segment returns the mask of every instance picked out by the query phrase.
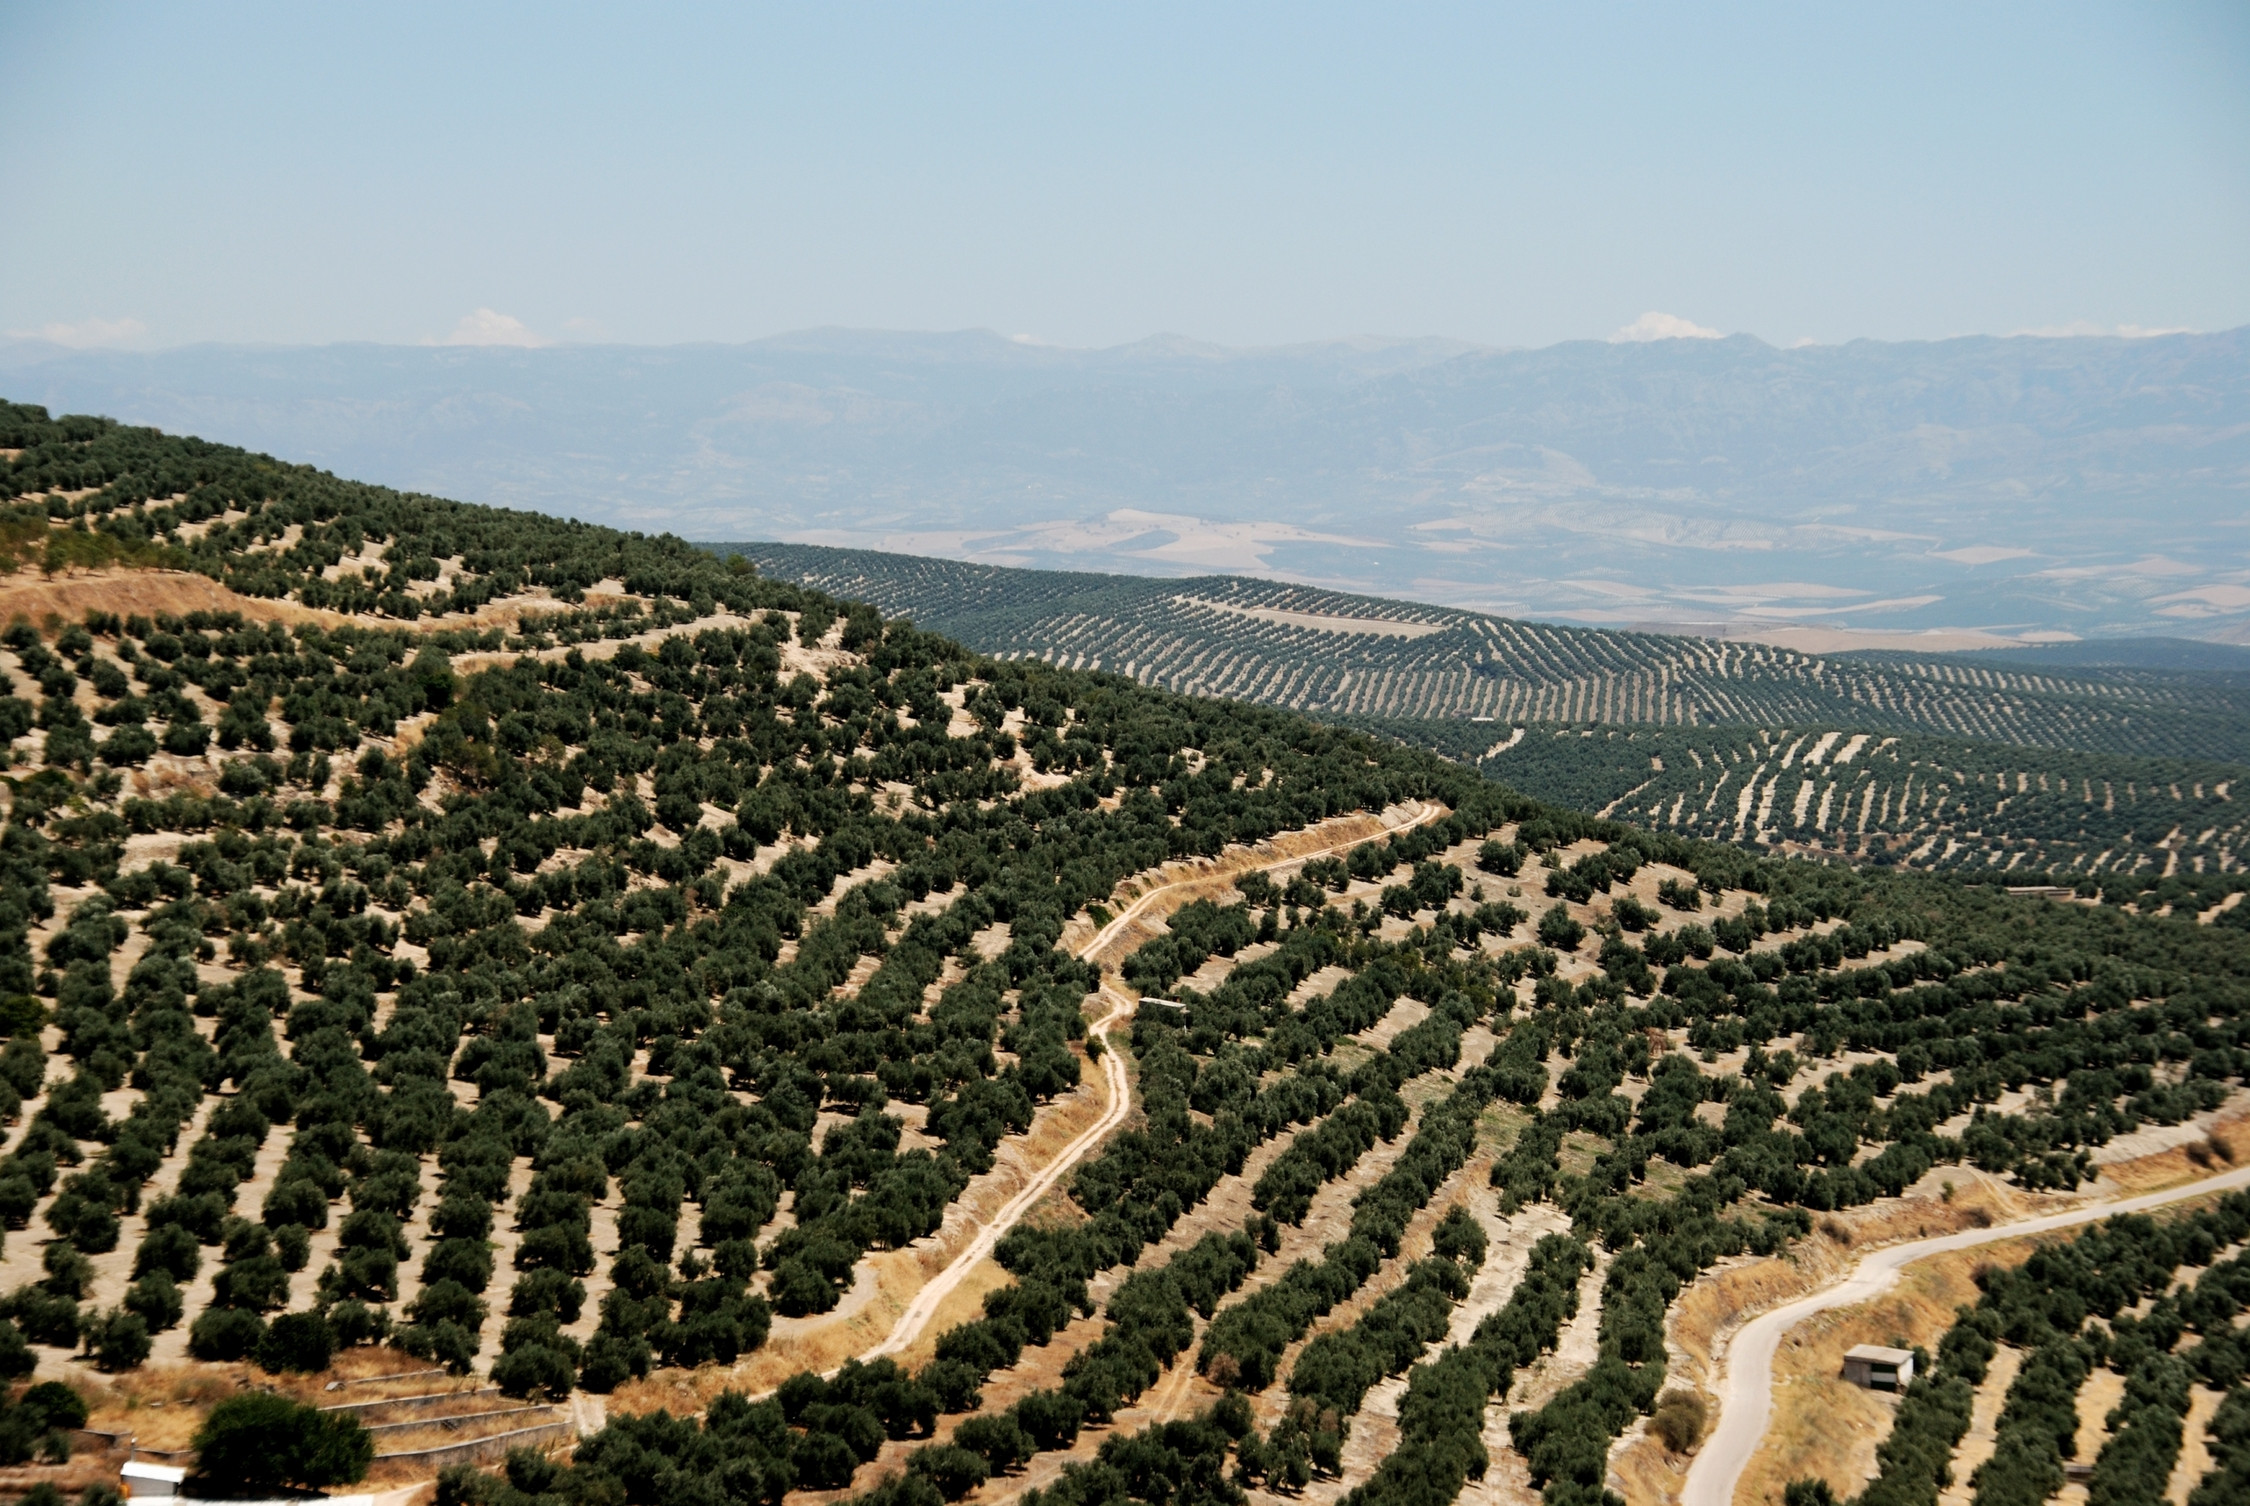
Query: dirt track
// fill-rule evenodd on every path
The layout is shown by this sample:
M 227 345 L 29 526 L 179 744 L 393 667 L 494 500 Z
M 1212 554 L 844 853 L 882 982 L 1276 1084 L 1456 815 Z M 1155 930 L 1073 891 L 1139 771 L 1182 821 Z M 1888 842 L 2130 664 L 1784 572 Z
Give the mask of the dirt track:
M 1120 1055 L 1108 1039 L 1109 1028 L 1130 1016 L 1137 1002 L 1105 987 L 1103 993 L 1117 1001 L 1109 1014 L 1089 1031 L 1092 1038 L 1103 1042 L 1102 1064 L 1110 1100 L 1101 1118 L 1074 1140 L 1012 1197 L 953 1261 L 917 1293 L 883 1342 L 862 1356 L 863 1360 L 900 1352 L 912 1344 L 955 1288 L 994 1250 L 1000 1240 L 1086 1153 L 1121 1125 L 1131 1106 L 1129 1087 Z
M 1128 1018 L 1139 1002 L 1104 983 L 1102 993 L 1115 1002 L 1109 1014 L 1089 1032 L 1105 1046 L 1101 1060 L 1111 1100 L 1099 1121 L 1071 1142 L 1015 1196 L 953 1261 L 919 1291 L 883 1342 L 862 1356 L 863 1360 L 900 1352 L 915 1342 L 945 1300 L 992 1251 L 1011 1228 L 1091 1150 L 1122 1124 L 1132 1105 L 1123 1061 L 1107 1034 L 1111 1027 Z M 1145 910 L 1167 892 L 1208 882 L 1208 875 L 1198 875 L 1150 889 L 1101 929 L 1079 953 L 1082 958 L 1095 959 Z M 1292 865 L 1364 843 L 1373 837 L 1363 836 L 1309 853 L 1293 854 L 1247 871 L 1260 871 Z M 1396 831 L 1409 830 L 1439 818 L 1446 810 L 1441 806 L 1427 806 Z

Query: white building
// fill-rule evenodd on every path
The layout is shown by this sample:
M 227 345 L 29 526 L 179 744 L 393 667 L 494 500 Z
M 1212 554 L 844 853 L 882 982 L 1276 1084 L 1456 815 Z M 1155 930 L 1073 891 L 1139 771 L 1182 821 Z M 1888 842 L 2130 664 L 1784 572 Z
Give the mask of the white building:
M 1902 1391 L 1912 1382 L 1914 1371 L 1913 1351 L 1874 1345 L 1859 1345 L 1848 1350 L 1844 1358 L 1844 1379 L 1852 1384 L 1871 1389 L 1887 1391 Z

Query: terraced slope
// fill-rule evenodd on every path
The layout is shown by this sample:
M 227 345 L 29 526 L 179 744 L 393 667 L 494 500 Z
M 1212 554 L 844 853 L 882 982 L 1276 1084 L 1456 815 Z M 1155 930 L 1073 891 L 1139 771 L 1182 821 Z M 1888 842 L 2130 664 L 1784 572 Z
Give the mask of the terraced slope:
M 1757 842 L 1940 869 L 2020 870 L 2080 879 L 2112 875 L 2241 874 L 2250 851 L 2250 765 L 2021 748 L 1913 735 L 1871 734 L 1832 724 L 1765 729 L 1593 725 L 1533 726 L 1495 740 L 1488 726 L 1369 719 L 1356 724 L 1454 757 L 1533 796 L 1658 829 L 1725 841 Z
M 8 819 L 0 844 L 0 1109 L 17 1097 L 0 1167 L 0 1372 L 130 1375 L 188 1411 L 249 1376 L 430 1369 L 482 1376 L 526 1408 L 606 1395 L 566 1467 L 531 1453 L 445 1489 L 486 1506 L 866 1499 L 873 1506 L 1029 1496 L 1076 1506 L 1298 1490 L 1444 1506 L 1484 1460 L 1562 1506 L 1598 1500 L 1611 1445 L 1659 1405 L 1677 1297 L 1727 1256 L 1780 1253 L 1845 1217 L 1968 1218 L 1995 1185 L 2027 1203 L 2071 1197 L 2137 1136 L 2199 1135 L 2250 1075 L 2250 935 L 2234 909 L 2047 903 L 1941 877 L 1792 861 L 1543 805 L 1434 754 L 1269 707 L 1185 697 L 1113 676 L 1000 659 L 686 546 L 401 496 L 220 449 L 14 409 L 0 414 L 19 558 L 10 600 L 58 604 L 0 632 Z M 949 1292 L 932 1286 L 988 1225 L 999 1236 Z M 162 591 L 206 592 L 197 610 L 138 609 Z
M 1571 628 L 1234 576 L 1157 579 L 1012 569 L 874 552 L 772 544 L 709 545 L 750 558 L 768 572 L 905 616 L 997 657 L 1119 672 L 1148 685 L 1288 707 L 1324 716 L 1491 720 L 1500 725 L 1603 722 L 1665 725 L 1842 726 L 1887 734 L 1921 733 L 2031 747 L 2193 759 L 2235 759 L 2250 742 L 2250 706 L 2241 687 L 2216 678 L 2153 670 L 2049 671 L 1892 654 L 1820 658 L 1755 643 Z

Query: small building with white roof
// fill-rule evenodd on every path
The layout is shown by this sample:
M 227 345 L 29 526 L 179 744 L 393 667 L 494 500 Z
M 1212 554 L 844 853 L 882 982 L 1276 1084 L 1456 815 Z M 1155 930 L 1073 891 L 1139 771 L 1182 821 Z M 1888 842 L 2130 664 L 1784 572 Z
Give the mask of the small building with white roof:
M 1901 1391 L 1911 1383 L 1914 1373 L 1914 1353 L 1910 1350 L 1873 1345 L 1858 1345 L 1847 1351 L 1844 1358 L 1843 1378 L 1849 1383 L 1873 1390 Z
M 174 1501 L 183 1494 L 183 1486 L 188 1474 L 186 1469 L 135 1460 L 125 1463 L 120 1470 L 121 1485 L 124 1495 L 136 1501 Z

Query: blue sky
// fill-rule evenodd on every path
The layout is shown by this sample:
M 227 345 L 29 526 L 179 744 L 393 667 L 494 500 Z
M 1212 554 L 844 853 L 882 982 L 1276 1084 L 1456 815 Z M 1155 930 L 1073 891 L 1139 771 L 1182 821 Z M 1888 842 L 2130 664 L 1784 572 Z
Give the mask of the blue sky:
M 1164 330 L 1231 344 L 1268 344 L 1372 332 L 1524 345 L 1607 335 L 1649 313 L 1783 343 L 2027 330 L 2222 328 L 2250 322 L 2250 5 L 1504 6 L 664 6 L 114 6 L 16 1 L 0 9 L 0 330 L 91 343 L 483 339 L 734 341 L 815 325 L 928 329 L 980 327 L 1071 345 L 1117 344 Z

